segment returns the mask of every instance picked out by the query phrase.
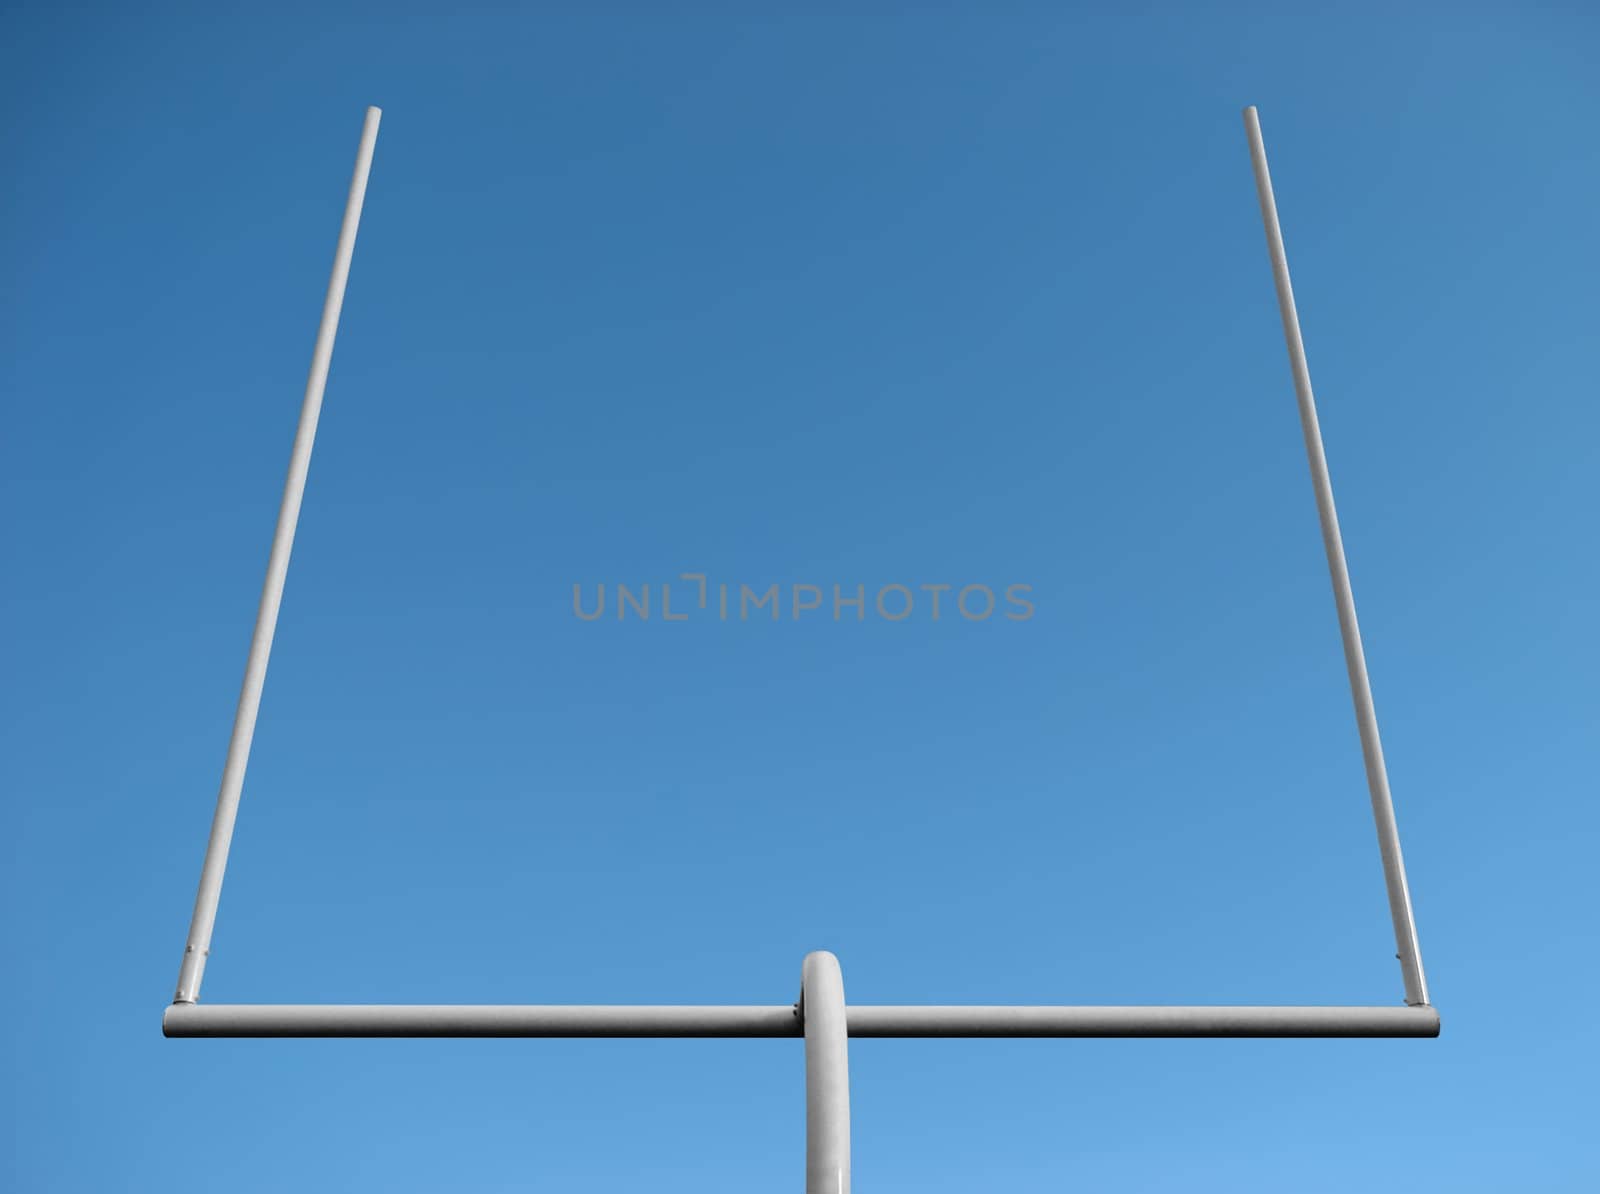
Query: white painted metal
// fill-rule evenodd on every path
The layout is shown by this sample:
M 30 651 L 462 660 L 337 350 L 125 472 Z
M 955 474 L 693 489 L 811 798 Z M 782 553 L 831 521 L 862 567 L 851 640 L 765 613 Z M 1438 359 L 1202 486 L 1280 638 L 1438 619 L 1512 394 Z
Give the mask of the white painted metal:
M 1405 1007 L 846 1006 L 839 962 L 830 952 L 812 952 L 803 961 L 801 1001 L 793 1006 L 197 1005 L 220 894 L 373 154 L 380 113 L 368 108 L 304 399 L 174 1004 L 164 1013 L 163 1032 L 177 1037 L 804 1037 L 807 1082 L 807 1194 L 849 1194 L 850 1149 L 847 1044 L 848 1037 L 1435 1037 L 1440 1020 L 1428 998 L 1355 610 L 1257 114 L 1246 108 L 1245 121 L 1338 613 L 1406 990 Z
M 1348 675 L 1384 872 L 1389 905 L 1408 1005 L 1426 1005 L 1429 1001 L 1403 858 L 1354 600 L 1289 272 L 1257 110 L 1252 106 L 1243 110 L 1262 218 L 1265 230 L 1327 560 L 1335 598 Z
M 211 940 L 299 514 L 381 116 L 379 108 L 368 107 L 305 392 L 225 764 L 175 996 L 176 1002 L 192 1002 L 198 998 Z
M 162 1029 L 167 1037 L 690 1037 L 795 1038 L 804 1034 L 795 1006 L 503 1005 L 232 1005 L 179 1003 L 166 1008 Z M 1438 1013 L 1431 1007 L 1382 1006 L 1272 1007 L 1228 1006 L 846 1006 L 847 1035 L 858 1038 L 1006 1037 L 1436 1037 L 1441 1029 Z
M 827 951 L 815 951 L 803 959 L 800 1013 L 805 1040 L 807 1131 L 806 1194 L 850 1194 L 850 1137 L 846 1007 L 841 972 L 837 958 Z

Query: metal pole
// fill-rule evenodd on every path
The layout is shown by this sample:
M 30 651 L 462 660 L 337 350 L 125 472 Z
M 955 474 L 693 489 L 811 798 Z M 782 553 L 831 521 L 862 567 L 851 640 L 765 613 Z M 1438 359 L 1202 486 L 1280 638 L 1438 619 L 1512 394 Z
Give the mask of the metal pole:
M 850 1037 L 945 1038 L 1041 1038 L 1050 1037 L 1281 1038 L 1438 1037 L 1440 1025 L 1438 1013 L 1432 1007 L 1176 1006 L 1171 1007 L 1109 1006 L 852 1006 L 848 1015 Z
M 290 557 L 359 222 L 381 114 L 377 107 L 368 107 L 366 114 L 293 448 L 212 825 L 175 996 L 177 1003 L 193 1003 L 198 997 L 207 958 Z
M 803 960 L 800 1014 L 805 1040 L 807 1152 L 805 1194 L 850 1194 L 850 1136 L 847 1049 L 848 1028 L 842 976 L 837 958 L 828 951 L 814 951 Z
M 511 1038 L 666 1038 L 795 1038 L 805 1033 L 793 1006 L 369 1005 L 238 1005 L 178 1003 L 165 1009 L 162 1032 L 169 1038 Z M 1204 1007 L 1094 1006 L 853 1006 L 844 1011 L 848 1036 L 859 1038 L 1103 1038 L 1107 1037 L 1316 1038 L 1433 1038 L 1440 1034 L 1440 1017 L 1433 1007 L 1377 1006 Z M 821 1017 L 816 998 L 806 995 L 805 1008 Z
M 1257 110 L 1252 106 L 1243 110 L 1261 212 L 1267 240 L 1335 600 L 1372 807 L 1380 848 L 1392 921 L 1404 982 L 1407 1005 L 1427 1005 L 1428 995 L 1374 705 L 1305 352 L 1300 329 Z

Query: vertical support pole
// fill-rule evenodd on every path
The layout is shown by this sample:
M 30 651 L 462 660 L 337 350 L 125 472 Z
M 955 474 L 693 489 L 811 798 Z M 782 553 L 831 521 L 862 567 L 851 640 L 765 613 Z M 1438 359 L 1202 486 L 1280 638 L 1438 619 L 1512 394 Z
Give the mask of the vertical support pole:
M 840 966 L 834 954 L 818 950 L 807 955 L 803 961 L 800 1009 L 805 1041 L 807 1148 L 805 1194 L 850 1194 L 850 1143 L 846 1008 Z
M 381 113 L 375 106 L 367 109 L 295 438 L 219 792 L 174 1001 L 191 1004 L 197 1000 L 207 958 L 287 572 L 364 199 Z
M 1390 910 L 1408 1005 L 1427 1005 L 1428 997 L 1400 843 L 1353 596 L 1296 308 L 1257 110 L 1252 105 L 1243 114 L 1269 252 L 1336 605 L 1346 663 L 1384 871 Z

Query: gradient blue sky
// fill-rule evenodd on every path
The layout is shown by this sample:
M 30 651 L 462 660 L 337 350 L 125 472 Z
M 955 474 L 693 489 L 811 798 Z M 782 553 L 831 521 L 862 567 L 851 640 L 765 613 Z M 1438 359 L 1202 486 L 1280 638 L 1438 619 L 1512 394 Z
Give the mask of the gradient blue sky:
M 852 1049 L 856 1185 L 862 1191 L 1569 1191 L 1594 1189 L 1593 889 L 1596 691 L 1596 15 L 1581 5 L 1153 6 L 384 5 L 7 6 L 0 44 L 4 566 L 0 770 L 4 791 L 4 1098 L 14 1190 L 745 1191 L 801 1185 L 802 1057 L 796 1042 L 164 1042 L 157 1021 L 172 989 L 362 109 L 386 114 L 205 995 L 218 1002 L 789 1002 L 805 950 L 834 949 L 858 1002 L 1399 1003 L 1401 986 L 1239 111 L 1260 104 L 1343 516 L 1442 1036 L 1438 1042 L 856 1042 Z M 578 622 L 570 586 L 667 581 L 687 570 L 732 583 L 1033 585 L 1031 621 Z

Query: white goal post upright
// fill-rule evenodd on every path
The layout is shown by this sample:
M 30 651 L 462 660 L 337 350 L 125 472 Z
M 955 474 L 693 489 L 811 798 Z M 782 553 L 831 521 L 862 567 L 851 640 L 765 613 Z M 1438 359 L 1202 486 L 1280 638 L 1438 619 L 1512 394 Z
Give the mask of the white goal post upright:
M 376 107 L 368 108 L 324 306 L 174 1001 L 162 1018 L 167 1037 L 803 1037 L 807 1093 L 807 1194 L 850 1194 L 850 1139 L 847 1043 L 851 1037 L 1437 1037 L 1440 1017 L 1430 1006 L 1351 587 L 1257 114 L 1247 107 L 1244 118 L 1337 610 L 1405 990 L 1403 1006 L 868 1006 L 847 1004 L 838 959 L 822 950 L 803 959 L 800 998 L 792 1005 L 738 1006 L 554 1005 L 201 1005 L 198 1000 L 240 799 L 381 115 Z
M 1401 848 L 1351 585 L 1292 287 L 1257 110 L 1251 105 L 1243 113 L 1267 242 L 1334 596 L 1386 884 L 1388 899 L 1408 1005 L 1427 1005 L 1428 997 Z
M 296 433 L 221 782 L 174 1001 L 193 1004 L 198 998 L 212 935 L 297 525 L 382 112 L 370 106 L 366 114 Z

